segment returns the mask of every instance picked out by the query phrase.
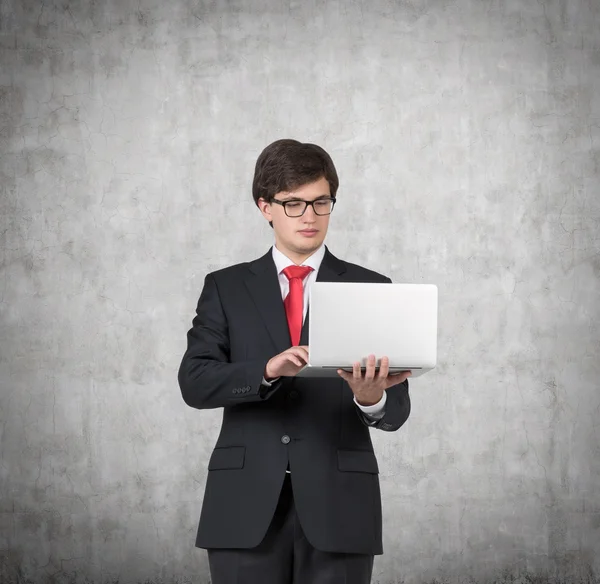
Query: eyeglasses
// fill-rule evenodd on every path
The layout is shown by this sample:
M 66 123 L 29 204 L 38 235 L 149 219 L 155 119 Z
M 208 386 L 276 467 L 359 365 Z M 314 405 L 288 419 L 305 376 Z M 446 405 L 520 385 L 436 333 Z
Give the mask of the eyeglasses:
M 336 201 L 336 197 L 331 197 L 308 201 L 298 199 L 283 201 L 272 199 L 272 202 L 283 206 L 285 214 L 289 217 L 299 217 L 303 215 L 309 205 L 311 205 L 315 214 L 320 216 L 332 214 L 333 209 Z

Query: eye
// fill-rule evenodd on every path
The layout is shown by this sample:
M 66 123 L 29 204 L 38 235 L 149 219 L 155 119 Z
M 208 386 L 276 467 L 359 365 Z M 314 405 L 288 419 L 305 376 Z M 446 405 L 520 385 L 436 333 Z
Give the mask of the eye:
M 286 203 L 287 207 L 292 209 L 297 208 L 299 208 L 302 204 L 301 202 L 297 201 L 291 201 Z

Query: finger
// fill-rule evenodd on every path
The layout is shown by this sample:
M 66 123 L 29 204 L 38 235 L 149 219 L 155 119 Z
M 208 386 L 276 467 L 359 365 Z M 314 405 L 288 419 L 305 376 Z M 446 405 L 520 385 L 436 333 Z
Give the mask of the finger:
M 366 369 L 365 378 L 370 380 L 374 379 L 375 375 L 375 367 L 376 359 L 375 355 L 372 354 L 368 357 Z
M 361 365 L 360 362 L 354 362 L 353 365 L 353 378 L 356 379 L 362 379 Z
M 299 364 L 304 365 L 308 362 L 308 359 L 302 354 L 297 354 L 291 351 L 287 353 L 286 352 L 285 357 L 288 361 L 297 365 Z
M 381 358 L 381 362 L 378 376 L 380 379 L 384 379 L 388 377 L 389 371 L 389 359 L 386 355 Z
M 349 373 L 340 369 L 338 369 L 337 372 L 344 380 L 348 381 L 353 378 L 352 377 Z
M 285 354 L 285 358 L 290 362 L 296 365 L 301 366 L 305 365 L 305 363 L 302 359 L 302 355 L 297 355 L 291 352 L 289 352 Z
M 305 360 L 307 363 L 309 357 L 308 350 L 301 346 L 291 347 L 290 352 L 291 352 Z

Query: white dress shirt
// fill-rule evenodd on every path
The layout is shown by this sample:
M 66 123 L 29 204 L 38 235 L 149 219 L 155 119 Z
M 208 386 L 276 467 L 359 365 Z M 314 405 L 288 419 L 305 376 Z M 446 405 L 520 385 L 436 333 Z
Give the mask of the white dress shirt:
M 325 254 L 326 249 L 324 244 L 301 264 L 303 266 L 309 266 L 313 268 L 303 281 L 303 323 L 307 313 L 310 287 L 316 280 L 318 271 Z M 282 296 L 284 300 L 289 291 L 289 281 L 283 271 L 287 266 L 297 265 L 273 245 L 272 250 L 273 259 L 277 270 Z M 385 390 L 380 401 L 370 406 L 365 406 L 358 403 L 354 396 L 354 402 L 367 417 L 374 423 L 383 417 L 386 400 L 386 393 Z M 263 378 L 262 384 L 269 386 L 277 379 L 268 382 Z

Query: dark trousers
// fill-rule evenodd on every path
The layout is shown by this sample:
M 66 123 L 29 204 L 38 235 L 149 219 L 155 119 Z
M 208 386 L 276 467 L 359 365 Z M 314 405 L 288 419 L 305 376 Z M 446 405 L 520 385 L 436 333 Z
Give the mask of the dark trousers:
M 265 537 L 257 547 L 249 549 L 207 549 L 212 584 L 370 584 L 374 559 L 373 555 L 323 552 L 315 549 L 305 537 L 295 510 L 290 475 L 287 473 L 274 517 Z

